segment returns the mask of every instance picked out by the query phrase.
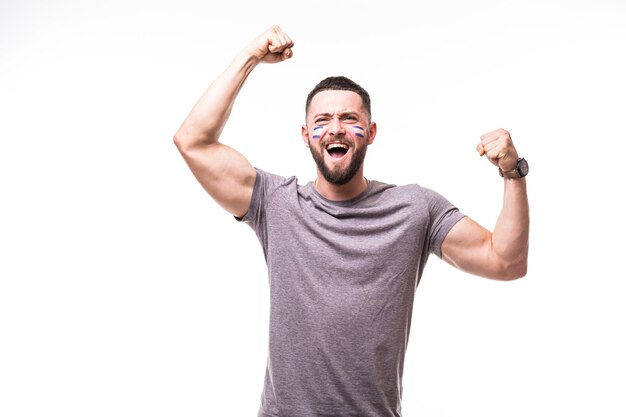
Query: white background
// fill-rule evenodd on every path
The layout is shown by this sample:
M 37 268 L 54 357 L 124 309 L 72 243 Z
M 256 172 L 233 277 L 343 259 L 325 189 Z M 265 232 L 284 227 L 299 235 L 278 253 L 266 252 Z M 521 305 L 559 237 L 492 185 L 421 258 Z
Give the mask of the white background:
M 379 132 L 366 161 L 367 177 L 399 184 L 414 182 L 436 189 L 473 218 L 491 229 L 501 208 L 502 185 L 495 168 L 474 151 L 481 134 L 502 127 L 509 130 L 520 152 L 530 162 L 531 245 L 527 278 L 506 284 L 466 275 L 432 256 L 417 293 L 404 379 L 404 413 L 406 417 L 626 416 L 624 225 L 624 123 L 626 112 L 626 3 L 617 0 L 431 1 L 216 2 L 212 1 L 1 1 L 0 21 L 0 416 L 256 416 L 264 373 L 267 340 L 268 288 L 262 251 L 252 231 L 221 210 L 198 185 L 173 144 L 172 135 L 206 87 L 248 41 L 276 22 L 295 40 L 294 58 L 282 64 L 258 66 L 241 92 L 222 139 L 246 155 L 255 166 L 307 182 L 314 177 L 314 163 L 300 139 L 306 93 L 327 75 L 348 75 L 370 91 Z

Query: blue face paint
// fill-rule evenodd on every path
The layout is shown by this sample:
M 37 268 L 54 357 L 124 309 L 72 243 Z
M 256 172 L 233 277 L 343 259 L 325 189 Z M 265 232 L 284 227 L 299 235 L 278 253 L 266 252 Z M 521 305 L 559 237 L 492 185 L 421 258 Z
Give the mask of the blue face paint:
M 317 127 L 313 128 L 313 136 L 312 134 L 313 139 L 320 139 L 323 127 L 324 126 L 315 126 Z
M 355 137 L 356 136 L 360 138 L 364 138 L 364 130 L 362 127 L 358 126 L 353 126 L 354 130 Z

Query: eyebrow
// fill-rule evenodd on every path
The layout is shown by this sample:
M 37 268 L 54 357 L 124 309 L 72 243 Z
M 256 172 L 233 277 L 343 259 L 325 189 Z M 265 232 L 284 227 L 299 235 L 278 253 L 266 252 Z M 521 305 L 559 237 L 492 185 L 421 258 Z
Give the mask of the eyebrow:
M 359 114 L 357 112 L 353 111 L 348 111 L 346 112 L 341 112 L 337 114 L 341 117 L 349 116 L 350 115 L 359 116 Z M 333 115 L 333 113 L 330 113 L 327 112 L 323 113 L 319 113 L 314 115 L 313 117 L 315 118 L 323 116 L 329 117 Z

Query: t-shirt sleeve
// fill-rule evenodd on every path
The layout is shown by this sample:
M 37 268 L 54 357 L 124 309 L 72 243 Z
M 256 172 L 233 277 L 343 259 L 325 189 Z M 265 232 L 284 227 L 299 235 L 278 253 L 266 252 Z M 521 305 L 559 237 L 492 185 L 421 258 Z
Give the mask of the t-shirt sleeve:
M 453 226 L 460 220 L 466 216 L 463 213 L 440 194 L 432 190 L 428 190 L 429 198 L 429 206 L 431 223 L 429 237 L 429 252 L 434 254 L 440 258 L 442 257 L 441 250 L 441 246 L 446 236 Z
M 284 177 L 269 173 L 255 167 L 256 173 L 256 177 L 249 209 L 247 213 L 241 218 L 235 217 L 236 220 L 246 223 L 254 230 L 265 247 L 266 234 L 265 211 L 266 204 L 274 191 L 288 180 Z

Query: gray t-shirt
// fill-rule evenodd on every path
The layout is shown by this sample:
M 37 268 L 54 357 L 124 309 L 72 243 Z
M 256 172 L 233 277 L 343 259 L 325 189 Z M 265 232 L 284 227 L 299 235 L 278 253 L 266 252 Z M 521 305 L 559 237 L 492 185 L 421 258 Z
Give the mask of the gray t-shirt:
M 353 199 L 339 202 L 326 199 L 317 192 L 313 184 L 299 185 L 296 177 L 284 178 L 258 169 L 249 212 L 241 219 L 251 226 L 260 240 L 268 267 L 270 292 L 270 323 L 268 363 L 258 417 L 368 417 L 401 416 L 402 374 L 411 321 L 414 294 L 430 252 L 441 257 L 441 244 L 448 232 L 464 215 L 438 193 L 415 184 L 400 186 L 371 181 L 365 191 Z

